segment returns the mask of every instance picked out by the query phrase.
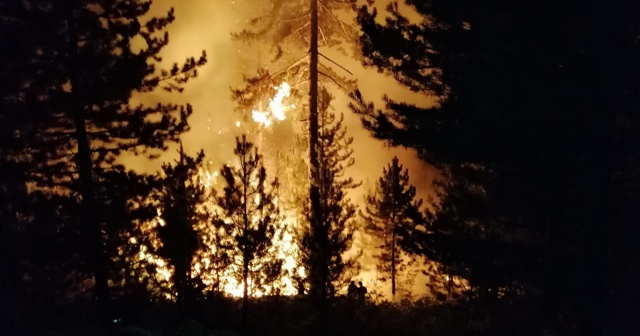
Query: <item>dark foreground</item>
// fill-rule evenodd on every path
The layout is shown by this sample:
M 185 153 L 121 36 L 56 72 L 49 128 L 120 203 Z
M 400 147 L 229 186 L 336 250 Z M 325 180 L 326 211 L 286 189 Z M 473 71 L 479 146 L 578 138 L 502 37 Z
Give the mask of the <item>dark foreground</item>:
M 179 309 L 175 304 L 126 301 L 114 302 L 109 309 L 109 322 L 101 319 L 95 304 L 84 302 L 61 305 L 18 305 L 12 309 L 3 306 L 5 322 L 3 328 L 10 335 L 78 336 L 83 335 L 135 335 L 158 336 L 172 335 L 197 336 L 212 335 L 229 336 L 246 334 L 251 335 L 312 335 L 321 333 L 315 322 L 315 310 L 305 298 L 295 297 L 270 297 L 252 301 L 249 320 L 245 328 L 240 320 L 240 301 L 224 298 L 211 299 L 198 303 L 189 309 Z M 438 336 L 469 335 L 541 335 L 545 332 L 537 302 L 508 300 L 490 303 L 449 302 L 439 303 L 427 301 L 396 303 L 368 303 L 360 304 L 340 298 L 333 303 L 329 325 L 321 332 L 330 335 L 430 335 Z

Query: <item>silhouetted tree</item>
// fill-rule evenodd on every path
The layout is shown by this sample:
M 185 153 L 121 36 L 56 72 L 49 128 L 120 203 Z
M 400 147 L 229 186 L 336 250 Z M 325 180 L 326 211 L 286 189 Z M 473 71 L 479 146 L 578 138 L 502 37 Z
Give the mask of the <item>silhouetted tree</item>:
M 393 144 L 415 148 L 424 159 L 445 172 L 444 189 L 446 196 L 441 210 L 455 216 L 444 222 L 445 215 L 440 213 L 436 232 L 453 240 L 436 244 L 442 257 L 459 259 L 472 258 L 488 267 L 481 271 L 487 275 L 499 268 L 501 275 L 494 273 L 494 284 L 510 282 L 521 289 L 524 282 L 545 291 L 549 324 L 560 324 L 561 305 L 574 312 L 582 310 L 583 321 L 562 322 L 568 329 L 583 323 L 583 329 L 600 335 L 608 247 L 609 225 L 613 218 L 614 167 L 623 154 L 616 133 L 624 127 L 618 122 L 635 112 L 638 86 L 632 78 L 637 75 L 638 46 L 635 42 L 637 4 L 625 1 L 611 6 L 592 1 L 581 5 L 531 2 L 519 3 L 492 1 L 479 6 L 474 1 L 455 1 L 407 2 L 424 20 L 412 20 L 402 14 L 397 3 L 388 7 L 389 17 L 382 24 L 376 20 L 376 12 L 361 7 L 358 18 L 363 30 L 361 39 L 365 63 L 391 75 L 413 91 L 438 99 L 436 107 L 423 108 L 386 99 L 386 110 L 378 111 L 356 91 L 354 108 L 363 118 L 364 125 L 376 136 Z M 467 239 L 474 241 L 490 251 L 482 261 L 465 248 Z M 546 260 L 550 276 L 544 277 L 546 265 L 526 260 Z M 608 50 L 615 50 L 625 55 L 614 58 Z M 588 300 L 582 295 L 586 290 L 593 294 Z M 544 253 L 534 249 L 546 244 Z M 511 261 L 506 263 L 503 255 L 508 255 Z M 512 246 L 517 250 L 505 254 Z
M 149 239 L 142 231 L 143 223 L 152 222 L 157 215 L 157 206 L 152 197 L 158 190 L 160 186 L 160 181 L 156 176 L 136 173 L 120 165 L 115 165 L 110 169 L 104 169 L 96 173 L 95 181 L 96 189 L 96 198 L 100 211 L 98 216 L 100 224 L 104 227 L 105 247 L 105 253 L 110 262 L 108 269 L 110 286 L 112 290 L 119 289 L 119 296 L 129 296 L 140 290 L 143 294 L 151 274 L 140 271 L 140 266 L 137 257 L 141 244 L 147 244 Z
M 403 269 L 406 262 L 402 257 L 400 246 L 398 242 L 403 231 L 417 229 L 417 225 L 424 225 L 420 208 L 423 200 L 415 200 L 416 191 L 415 187 L 409 184 L 409 176 L 408 169 L 404 170 L 397 157 L 394 157 L 391 163 L 383 170 L 383 174 L 376 185 L 376 189 L 365 196 L 366 206 L 365 212 L 360 214 L 366 221 L 365 231 L 376 238 L 380 245 L 378 246 L 379 252 L 376 256 L 378 260 L 378 269 L 391 278 L 391 291 L 394 298 L 396 293 L 396 284 L 398 272 Z
M 274 62 L 283 68 L 272 74 L 262 68 L 256 76 L 246 78 L 247 86 L 233 92 L 244 108 L 253 109 L 262 98 L 265 93 L 272 92 L 273 82 L 279 83 L 289 78 L 298 78 L 298 82 L 292 84 L 296 87 L 305 80 L 309 83 L 308 149 L 309 153 L 309 191 L 311 219 L 319 222 L 327 214 L 321 214 L 320 173 L 321 168 L 318 159 L 320 154 L 319 119 L 319 85 L 321 76 L 343 88 L 351 87 L 355 81 L 350 81 L 341 76 L 331 67 L 320 62 L 320 55 L 335 65 L 336 63 L 320 53 L 319 45 L 330 48 L 339 48 L 343 42 L 355 42 L 355 34 L 352 26 L 343 21 L 339 12 L 355 9 L 355 1 L 351 0 L 340 1 L 336 0 L 320 1 L 314 0 L 310 1 L 302 0 L 295 1 L 273 0 L 267 11 L 263 15 L 250 20 L 252 27 L 233 35 L 236 39 L 246 42 L 267 41 L 274 52 Z M 290 53 L 291 49 L 297 53 Z
M 320 212 L 322 216 L 315 220 L 311 217 L 307 218 L 307 222 L 301 233 L 301 245 L 302 261 L 307 269 L 311 295 L 316 299 L 321 315 L 321 321 L 328 318 L 329 301 L 336 293 L 339 288 L 345 286 L 357 265 L 354 258 L 345 258 L 345 253 L 351 248 L 355 229 L 356 206 L 347 195 L 348 191 L 361 184 L 346 176 L 346 169 L 354 164 L 353 151 L 350 147 L 354 139 L 347 136 L 346 129 L 343 125 L 343 116 L 338 117 L 329 110 L 332 98 L 325 89 L 321 93 L 320 106 L 320 144 L 318 156 L 320 167 Z
M 157 71 L 158 55 L 168 42 L 165 29 L 174 19 L 172 10 L 165 17 L 150 18 L 141 24 L 139 20 L 148 13 L 151 3 L 143 1 L 72 1 L 66 2 L 44 1 L 25 1 L 8 6 L 8 21 L 20 22 L 16 26 L 18 36 L 27 35 L 25 50 L 30 51 L 13 65 L 14 69 L 31 68 L 13 95 L 13 105 L 32 110 L 39 117 L 19 127 L 27 158 L 33 162 L 32 170 L 40 186 L 65 185 L 81 194 L 83 226 L 87 239 L 93 243 L 87 245 L 95 279 L 96 293 L 100 300 L 107 299 L 108 291 L 103 235 L 103 230 L 94 216 L 97 209 L 94 173 L 113 162 L 123 152 L 154 155 L 153 149 L 166 149 L 166 141 L 175 141 L 180 133 L 187 129 L 186 118 L 191 112 L 191 108 L 168 104 L 160 104 L 155 106 L 129 105 L 129 99 L 134 92 L 150 92 L 157 88 L 180 91 L 183 84 L 197 74 L 195 69 L 206 62 L 204 55 L 199 59 L 189 59 L 181 68 L 177 65 L 167 71 Z M 137 37 L 144 41 L 138 50 L 131 47 Z M 76 179 L 82 183 L 71 183 Z
M 276 279 L 280 274 L 283 262 L 273 252 L 273 244 L 279 233 L 280 217 L 275 204 L 273 191 L 277 186 L 277 178 L 270 182 L 267 179 L 266 171 L 262 164 L 262 159 L 255 147 L 243 136 L 236 139 L 236 145 L 234 153 L 238 159 L 238 166 L 234 167 L 225 165 L 220 173 L 226 184 L 222 192 L 217 198 L 217 204 L 221 209 L 218 220 L 228 223 L 228 232 L 234 239 L 232 255 L 239 269 L 236 275 L 243 287 L 242 320 L 246 325 L 248 315 L 249 297 L 253 291 L 257 289 L 264 290 L 263 285 Z
M 162 224 L 157 228 L 161 246 L 157 252 L 159 256 L 164 257 L 173 268 L 172 280 L 177 294 L 178 303 L 185 307 L 193 303 L 195 296 L 195 285 L 192 278 L 192 264 L 196 251 L 202 246 L 195 227 L 200 223 L 208 220 L 207 215 L 201 207 L 205 199 L 205 189 L 198 179 L 198 172 L 204 158 L 204 153 L 200 152 L 195 158 L 185 155 L 181 146 L 179 158 L 175 165 L 163 164 L 164 177 L 162 182 L 163 186 L 160 198 Z

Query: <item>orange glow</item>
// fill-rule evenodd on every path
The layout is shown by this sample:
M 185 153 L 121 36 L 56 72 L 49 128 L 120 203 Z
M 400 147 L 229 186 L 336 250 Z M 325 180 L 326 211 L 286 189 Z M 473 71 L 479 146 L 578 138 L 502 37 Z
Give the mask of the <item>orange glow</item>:
M 280 143 L 287 145 L 291 139 L 283 136 L 275 125 L 293 123 L 296 135 L 304 132 L 298 121 L 306 118 L 302 103 L 290 104 L 291 84 L 295 86 L 295 81 L 281 83 L 274 87 L 275 95 L 264 100 L 264 109 L 258 105 L 246 120 L 240 120 L 233 111 L 236 106 L 230 97 L 228 88 L 242 86 L 242 76 L 262 66 L 279 67 L 266 63 L 261 46 L 251 45 L 249 53 L 243 46 L 230 44 L 229 34 L 244 29 L 248 19 L 260 12 L 263 3 L 253 4 L 229 1 L 211 2 L 154 0 L 151 14 L 163 14 L 171 7 L 175 7 L 177 20 L 170 27 L 171 41 L 163 53 L 166 66 L 185 57 L 199 54 L 204 47 L 210 56 L 210 62 L 200 70 L 200 76 L 188 84 L 183 94 L 170 96 L 163 92 L 134 96 L 133 103 L 142 102 L 152 103 L 158 100 L 180 103 L 191 103 L 195 111 L 189 120 L 192 130 L 180 136 L 186 152 L 191 153 L 204 149 L 208 156 L 207 168 L 200 171 L 200 181 L 211 190 L 218 182 L 218 170 L 223 163 L 229 164 L 232 157 L 232 140 L 238 133 L 249 131 L 254 135 L 260 151 L 272 153 L 280 150 Z M 377 180 L 383 168 L 396 155 L 412 172 L 412 182 L 419 189 L 420 197 L 426 199 L 431 189 L 431 181 L 436 174 L 435 170 L 425 166 L 412 151 L 389 147 L 374 139 L 361 127 L 360 120 L 346 110 L 347 102 L 343 95 L 336 93 L 335 107 L 339 111 L 345 111 L 345 125 L 355 140 L 353 145 L 355 164 L 346 175 L 364 183 L 360 189 L 350 192 L 350 198 L 359 203 L 372 182 Z M 422 95 L 413 94 L 382 74 L 362 68 L 357 60 L 326 49 L 326 55 L 354 73 L 353 78 L 362 79 L 359 84 L 361 91 L 373 99 L 385 93 L 419 105 L 431 105 Z M 195 275 L 201 275 L 207 286 L 214 286 L 215 278 L 213 261 L 208 257 L 215 251 L 211 236 L 202 238 L 209 245 L 194 258 L 193 269 Z M 285 267 L 292 274 L 304 275 L 304 271 L 294 260 L 298 252 L 294 234 L 285 232 L 275 254 L 285 259 Z M 163 162 L 172 162 L 177 152 L 169 149 L 159 160 L 147 161 L 140 157 L 123 156 L 122 163 L 139 172 L 155 173 Z M 285 217 L 285 225 L 292 229 L 297 227 L 300 214 L 286 205 L 294 192 L 285 188 L 306 190 L 303 184 L 289 187 L 282 183 L 278 206 Z M 361 281 L 371 290 L 377 286 L 375 268 L 367 258 L 361 258 L 364 270 L 352 280 Z M 222 291 L 236 297 L 242 294 L 242 284 L 237 283 L 232 275 L 235 270 L 234 266 L 222 275 Z M 170 276 L 172 269 L 151 254 L 152 249 L 141 251 L 140 258 L 157 267 L 160 279 Z M 269 176 L 289 179 L 290 170 L 285 174 L 273 168 L 274 155 L 264 155 Z M 294 294 L 296 285 L 286 276 L 282 281 L 282 295 Z M 160 219 L 144 225 L 143 234 L 149 234 L 156 225 L 162 225 Z M 357 241 L 354 250 L 372 250 L 370 245 Z M 414 287 L 417 292 L 425 292 L 424 283 L 418 281 Z M 294 152 L 298 157 L 304 160 L 304 153 Z M 252 293 L 256 297 L 262 293 Z
M 292 104 L 285 104 L 286 100 L 290 95 L 291 86 L 286 82 L 284 82 L 279 86 L 274 87 L 277 91 L 276 95 L 269 100 L 268 111 L 254 110 L 252 112 L 252 117 L 254 121 L 268 127 L 272 125 L 274 120 L 283 121 L 286 117 L 286 111 L 296 107 Z

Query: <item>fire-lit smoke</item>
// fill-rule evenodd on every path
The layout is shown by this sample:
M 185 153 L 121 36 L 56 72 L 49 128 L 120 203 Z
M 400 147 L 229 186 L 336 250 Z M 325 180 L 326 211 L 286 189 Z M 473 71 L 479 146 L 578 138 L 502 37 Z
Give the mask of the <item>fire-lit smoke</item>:
M 158 92 L 134 97 L 134 101 L 186 103 L 193 105 L 194 113 L 190 119 L 191 130 L 181 137 L 186 154 L 192 155 L 203 148 L 207 157 L 207 166 L 201 173 L 201 182 L 209 188 L 216 188 L 218 172 L 223 164 L 232 164 L 234 138 L 242 133 L 253 132 L 250 136 L 263 152 L 274 153 L 266 158 L 270 176 L 288 176 L 277 168 L 286 164 L 276 162 L 280 151 L 292 151 L 290 144 L 294 142 L 294 135 L 305 130 L 283 131 L 276 124 L 286 123 L 298 127 L 305 107 L 288 102 L 291 86 L 285 82 L 275 87 L 275 95 L 264 99 L 265 108 L 258 106 L 246 117 L 235 111 L 229 88 L 242 86 L 242 76 L 256 71 L 267 57 L 264 46 L 247 46 L 231 40 L 230 33 L 239 31 L 268 2 L 256 0 L 194 1 L 157 0 L 153 3 L 151 15 L 164 13 L 171 7 L 175 8 L 176 20 L 170 27 L 170 42 L 163 54 L 164 61 L 169 64 L 200 53 L 203 49 L 207 51 L 209 62 L 200 72 L 199 78 L 187 84 L 184 94 L 170 94 Z M 336 112 L 345 114 L 344 125 L 354 140 L 353 146 L 355 163 L 346 174 L 358 181 L 363 181 L 362 186 L 350 194 L 351 198 L 361 204 L 365 193 L 372 190 L 384 167 L 397 155 L 402 164 L 410 170 L 411 182 L 417 187 L 419 197 L 426 199 L 431 193 L 431 184 L 437 170 L 423 164 L 411 150 L 389 147 L 374 138 L 362 127 L 358 118 L 347 110 L 348 100 L 342 92 L 331 92 L 336 98 L 332 104 Z M 398 85 L 394 80 L 375 71 L 363 69 L 358 61 L 331 50 L 323 50 L 323 54 L 350 71 L 365 96 L 382 106 L 381 96 L 386 95 L 424 106 L 434 103 Z M 152 173 L 158 171 L 162 162 L 174 160 L 177 156 L 177 150 L 170 150 L 157 160 L 146 160 L 139 157 L 123 157 L 123 163 L 138 171 Z M 378 276 L 366 252 L 373 248 L 363 239 L 359 239 L 355 248 L 365 250 L 363 272 L 354 280 L 363 282 L 370 288 L 379 287 Z M 304 271 L 295 264 L 295 244 L 292 234 L 286 233 L 276 253 L 287 260 L 285 265 L 293 275 Z M 241 295 L 241 286 L 232 278 L 230 269 L 227 274 L 217 275 L 225 278 L 224 291 L 232 295 Z M 147 249 L 140 255 L 160 268 L 162 277 L 169 276 L 171 271 L 164 261 L 153 259 Z M 195 273 L 201 275 L 214 268 L 203 255 L 194 265 Z M 283 295 L 294 293 L 295 284 L 286 277 L 280 289 Z M 412 290 L 416 293 L 425 293 L 424 278 L 418 275 Z M 288 226 L 296 226 L 298 213 L 290 212 L 285 215 Z M 294 155 L 305 155 L 294 151 Z

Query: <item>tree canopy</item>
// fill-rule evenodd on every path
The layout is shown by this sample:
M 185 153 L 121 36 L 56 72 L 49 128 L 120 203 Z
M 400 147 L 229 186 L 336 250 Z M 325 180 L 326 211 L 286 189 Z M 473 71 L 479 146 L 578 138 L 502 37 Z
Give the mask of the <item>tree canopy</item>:
M 601 330 L 598 324 L 603 300 L 610 224 L 618 212 L 612 206 L 620 180 L 613 177 L 620 167 L 617 162 L 631 153 L 619 137 L 629 127 L 621 121 L 635 114 L 638 86 L 634 80 L 638 47 L 635 42 L 637 5 L 625 1 L 611 6 L 597 2 L 552 4 L 548 3 L 493 1 L 481 4 L 462 1 L 405 1 L 409 8 L 419 15 L 420 20 L 411 20 L 394 4 L 388 5 L 385 22 L 379 23 L 377 10 L 364 6 L 359 9 L 358 20 L 364 33 L 360 37 L 365 64 L 388 74 L 413 91 L 438 99 L 436 107 L 423 108 L 385 97 L 385 108 L 377 109 L 363 98 L 360 92 L 353 92 L 353 110 L 361 116 L 363 124 L 376 137 L 395 145 L 415 148 L 425 161 L 441 169 L 446 178 L 440 185 L 442 205 L 432 221 L 432 233 L 454 230 L 443 235 L 448 239 L 468 237 L 457 243 L 443 241 L 431 256 L 452 256 L 467 249 L 472 257 L 470 238 L 490 249 L 499 247 L 527 247 L 521 251 L 487 253 L 483 268 L 495 276 L 499 264 L 502 279 L 514 283 L 530 282 L 545 293 L 550 324 L 558 321 L 560 304 L 568 303 L 582 315 L 582 322 L 588 329 Z M 537 274 L 553 274 L 544 280 L 526 275 L 535 270 Z M 595 294 L 587 300 L 578 294 L 588 290 Z M 501 255 L 517 256 L 508 263 Z M 470 265 L 460 263 L 467 271 Z

